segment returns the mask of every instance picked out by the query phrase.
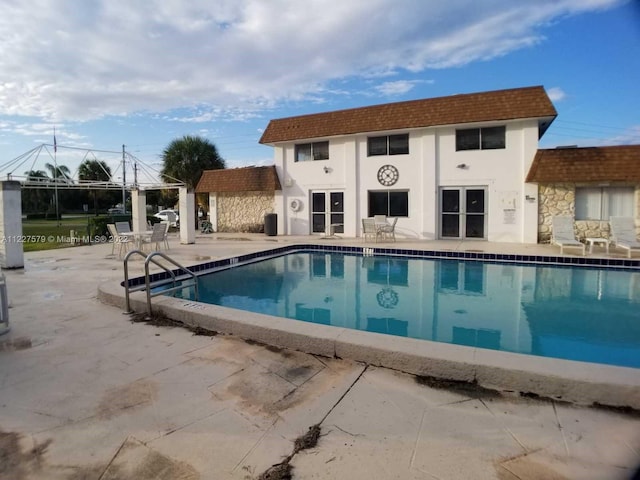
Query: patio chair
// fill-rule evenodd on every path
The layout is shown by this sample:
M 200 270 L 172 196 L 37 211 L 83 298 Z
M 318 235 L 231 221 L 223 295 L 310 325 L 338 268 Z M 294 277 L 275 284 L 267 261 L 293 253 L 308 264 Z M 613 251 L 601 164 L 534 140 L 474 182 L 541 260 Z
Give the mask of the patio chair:
M 144 251 L 144 245 L 148 244 L 149 245 L 155 244 L 155 250 L 160 250 L 160 244 L 164 243 L 168 250 L 168 243 L 166 238 L 166 234 L 168 229 L 168 224 L 164 223 L 156 223 L 153 227 L 151 235 L 145 238 L 141 238 L 141 246 Z
M 115 228 L 118 233 L 128 233 L 132 231 L 129 222 L 125 221 L 120 221 L 122 222 L 115 222 Z
M 627 257 L 631 258 L 632 251 L 636 251 L 640 252 L 640 242 L 638 242 L 633 218 L 629 217 L 610 217 L 610 222 L 611 240 L 616 246 L 627 250 Z
M 581 248 L 583 257 L 585 255 L 586 245 L 577 240 L 574 231 L 574 221 L 572 217 L 566 216 L 557 216 L 552 218 L 552 232 L 551 243 L 560 246 L 560 252 L 562 255 L 565 247 Z
M 377 243 L 378 238 L 382 236 L 382 232 L 378 229 L 373 218 L 363 218 L 362 221 L 363 230 L 362 233 L 364 241 L 366 242 L 368 238 L 373 237 Z
M 380 228 L 385 226 L 388 225 L 387 216 L 385 215 L 374 215 L 374 220 L 376 227 Z
M 165 211 L 167 220 L 166 221 L 162 221 L 162 223 L 166 223 L 167 225 L 172 226 L 178 227 L 177 217 L 175 213 L 171 211 Z
M 119 246 L 119 253 L 118 255 L 121 259 L 123 250 L 128 250 L 133 241 L 132 237 L 127 236 L 123 236 L 119 234 L 116 228 L 116 224 L 107 224 L 108 231 L 110 236 L 112 240 L 112 250 L 111 255 L 114 255 L 115 247 L 117 243 Z
M 208 234 L 213 233 L 213 228 L 211 222 L 207 220 L 203 220 L 200 224 L 200 229 L 201 233 Z
M 395 242 L 396 241 L 395 234 L 395 227 L 398 219 L 397 217 L 389 224 L 387 223 L 383 225 L 377 225 L 377 228 L 382 235 L 383 238 L 387 239 L 391 239 Z

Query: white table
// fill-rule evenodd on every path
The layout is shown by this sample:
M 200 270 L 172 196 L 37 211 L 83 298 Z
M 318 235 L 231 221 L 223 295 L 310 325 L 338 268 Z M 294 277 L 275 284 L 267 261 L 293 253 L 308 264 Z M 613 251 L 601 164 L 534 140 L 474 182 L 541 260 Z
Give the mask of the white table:
M 133 241 L 137 248 L 141 249 L 143 242 L 145 238 L 150 237 L 153 232 L 151 229 L 147 231 L 135 232 L 125 232 L 119 233 L 119 235 L 126 238 L 130 238 Z
M 609 251 L 610 240 L 605 238 L 593 237 L 589 237 L 585 238 L 586 243 L 589 247 L 589 254 L 593 253 L 593 248 L 594 244 L 600 244 L 604 245 L 604 246 L 608 255 Z

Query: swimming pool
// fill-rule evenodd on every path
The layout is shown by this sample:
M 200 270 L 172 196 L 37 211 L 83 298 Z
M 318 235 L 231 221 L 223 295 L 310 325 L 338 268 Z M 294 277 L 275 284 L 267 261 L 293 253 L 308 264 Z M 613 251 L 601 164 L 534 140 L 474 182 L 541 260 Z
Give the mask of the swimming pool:
M 199 301 L 207 303 L 312 323 L 459 345 L 548 357 L 640 368 L 640 271 L 546 265 L 527 265 L 447 258 L 431 259 L 301 250 L 203 275 L 199 279 Z M 189 289 L 183 289 L 183 298 L 189 298 Z

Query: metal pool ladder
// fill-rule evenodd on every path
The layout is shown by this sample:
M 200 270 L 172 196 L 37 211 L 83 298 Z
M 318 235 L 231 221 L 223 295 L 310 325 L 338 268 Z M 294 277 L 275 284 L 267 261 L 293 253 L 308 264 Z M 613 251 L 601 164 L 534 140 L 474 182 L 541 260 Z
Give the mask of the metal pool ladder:
M 176 282 L 188 279 L 193 281 L 195 300 L 198 301 L 198 285 L 197 276 L 190 270 L 177 262 L 164 253 L 157 251 L 152 252 L 147 255 L 140 250 L 133 250 L 128 252 L 124 259 L 124 277 L 125 299 L 125 313 L 133 313 L 130 306 L 130 291 L 136 291 L 145 290 L 147 299 L 147 312 L 150 316 L 152 312 L 151 301 L 152 297 L 183 289 L 192 285 L 178 284 Z M 129 284 L 128 264 L 129 258 L 134 255 L 139 255 L 145 257 L 145 284 L 132 287 Z M 149 269 L 150 262 L 159 267 L 169 274 L 170 278 L 165 279 L 151 284 Z M 177 273 L 155 259 L 158 255 L 179 269 L 183 275 L 176 276 Z M 155 292 L 151 291 L 153 287 L 165 285 L 171 283 L 172 287 Z

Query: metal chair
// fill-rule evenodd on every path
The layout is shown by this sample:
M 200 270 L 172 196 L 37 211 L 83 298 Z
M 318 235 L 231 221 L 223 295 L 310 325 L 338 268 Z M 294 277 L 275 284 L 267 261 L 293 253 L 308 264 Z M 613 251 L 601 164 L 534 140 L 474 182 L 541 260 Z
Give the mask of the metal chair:
M 374 219 L 370 218 L 362 218 L 362 224 L 363 228 L 362 233 L 365 243 L 369 237 L 373 237 L 377 243 L 378 238 L 382 236 L 382 233 L 377 227 Z

